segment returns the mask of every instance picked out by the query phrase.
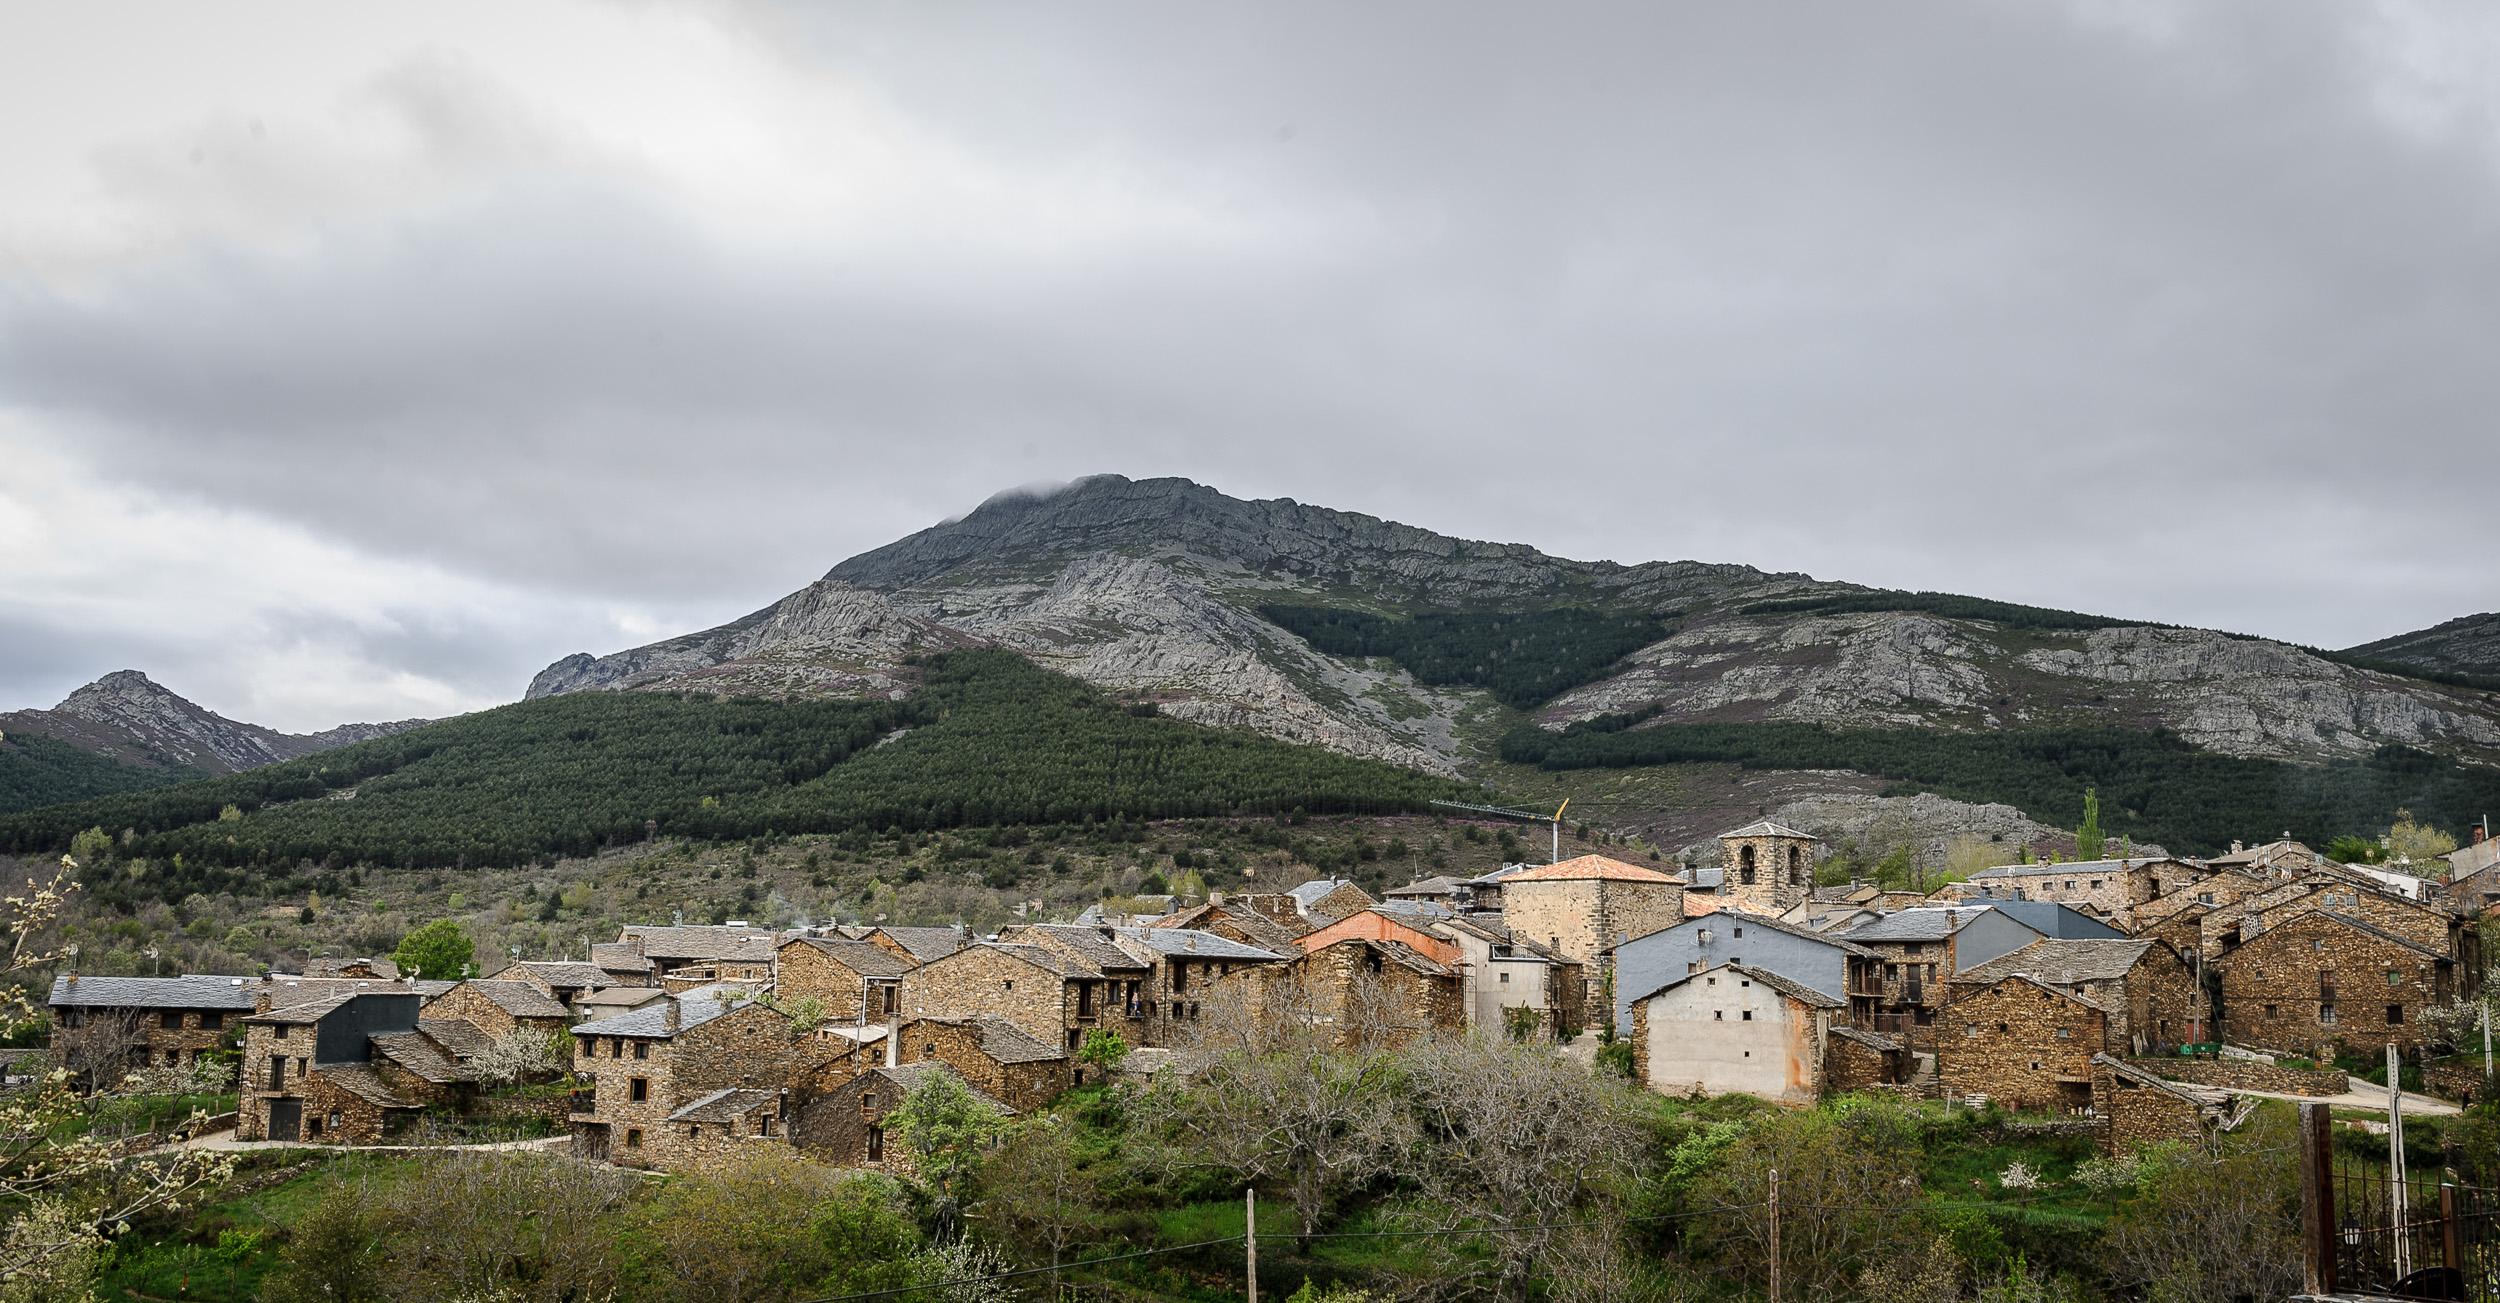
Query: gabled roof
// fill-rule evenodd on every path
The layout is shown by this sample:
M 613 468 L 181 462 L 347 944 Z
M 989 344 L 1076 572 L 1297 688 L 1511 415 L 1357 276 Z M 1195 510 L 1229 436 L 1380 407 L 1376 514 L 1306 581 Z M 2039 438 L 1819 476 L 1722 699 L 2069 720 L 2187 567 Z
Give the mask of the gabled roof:
M 517 961 L 495 976 L 515 975 L 509 980 L 519 980 L 518 973 L 530 974 L 554 987 L 587 989 L 609 985 L 613 980 L 608 971 L 595 963 L 580 961 Z
M 763 1106 L 777 1104 L 780 1097 L 777 1091 L 746 1088 L 728 1088 L 711 1092 L 688 1103 L 669 1115 L 668 1122 L 723 1123 L 746 1116 Z
M 1971 879 L 2000 877 L 2037 876 L 2123 872 L 2139 869 L 2148 869 L 2160 863 L 2184 863 L 2167 856 L 2139 856 L 2120 859 L 2106 859 L 2052 863 L 2013 864 L 1994 866 L 1975 871 L 1969 875 Z
M 1419 924 L 1452 918 L 1457 912 L 1445 904 L 1423 900 L 1404 899 L 1400 900 L 1383 900 L 1366 907 L 1367 911 L 1413 924 Z
M 976 1098 L 985 1102 L 1006 1115 L 1015 1115 L 1015 1110 L 984 1091 L 977 1085 L 965 1080 L 952 1066 L 936 1061 L 915 1063 L 869 1069 L 865 1075 L 879 1076 L 900 1087 L 907 1093 L 934 1076 L 944 1076 L 956 1079 Z
M 529 984 L 518 980 L 473 979 L 463 985 L 489 1001 L 505 1013 L 517 1018 L 570 1018 L 570 1012 L 564 1005 Z
M 1425 897 L 1455 895 L 1470 886 L 1467 880 L 1448 875 L 1438 875 L 1417 880 L 1403 886 L 1388 889 L 1383 893 L 1384 897 Z
M 1048 944 L 1063 948 L 1094 968 L 1102 970 L 1137 969 L 1151 967 L 1151 961 L 1133 954 L 1118 943 L 1118 931 L 1107 926 L 1101 928 L 1066 924 L 1027 924 L 1004 930 L 1000 934 L 1002 942 Z
M 1296 917 L 1290 920 L 1275 919 L 1250 909 L 1234 910 L 1210 903 L 1196 906 L 1154 921 L 1152 926 L 1167 929 L 1207 931 L 1220 922 L 1254 939 L 1253 943 L 1270 950 L 1281 952 L 1291 948 L 1295 938 L 1312 930 L 1306 921 Z
M 358 993 L 348 992 L 276 1007 L 267 1012 L 248 1017 L 244 1021 L 251 1024 L 272 1025 L 307 1025 L 312 1024 L 354 999 Z
M 742 944 L 761 937 L 768 945 L 778 936 L 773 930 L 749 926 L 684 926 L 628 924 L 622 930 L 619 940 L 640 939 L 640 954 L 654 960 L 717 960 L 736 956 Z
M 473 1024 L 461 1019 L 430 1019 L 421 1017 L 417 1028 L 456 1059 L 470 1059 L 492 1047 L 493 1039 Z
M 2063 939 L 2118 939 L 2127 936 L 2124 932 L 2073 907 L 2052 901 L 1991 899 L 1985 902 L 1999 913 L 2045 936 Z
M 1106 975 L 1098 968 L 1068 954 L 1039 944 L 1008 941 L 977 942 L 957 954 L 995 953 L 1016 959 L 1061 978 L 1101 978 Z
M 1811 841 L 1821 841 L 1811 834 L 1765 819 L 1719 835 L 1720 840 L 1763 836 L 1805 839 Z
M 2100 1003 L 2064 988 L 2047 983 L 2026 973 L 2016 972 L 1984 985 L 1971 985 L 1961 993 L 1948 999 L 1944 1007 L 1949 1008 L 1992 993 L 2012 983 L 2025 984 L 2060 999 L 2071 1001 L 2094 1011 L 2106 1014 L 2110 1011 Z M 1966 984 L 1956 982 L 1952 986 L 1961 987 Z
M 1306 909 L 1318 903 L 1328 895 L 1343 887 L 1354 887 L 1358 894 L 1362 889 L 1350 880 L 1334 879 L 1315 879 L 1299 884 L 1284 893 L 1293 898 L 1298 906 Z M 1362 893 L 1368 899 L 1368 893 Z
M 972 1028 L 978 1033 L 982 1054 L 1003 1065 L 1060 1060 L 1069 1056 L 1064 1047 L 1036 1038 L 1011 1022 L 993 1015 L 973 1015 L 961 1017 L 922 1017 L 911 1020 Z
M 2227 1107 L 2233 1098 L 2230 1092 L 2213 1088 L 2195 1086 L 2171 1080 L 2106 1053 L 2096 1053 L 2090 1060 L 2092 1064 L 2109 1069 L 2115 1077 L 2131 1081 L 2137 1085 L 2162 1091 L 2199 1106 L 2218 1108 Z
M 341 1064 L 315 1067 L 314 1072 L 326 1080 L 380 1107 L 400 1109 L 412 1109 L 418 1106 L 399 1097 L 371 1067 L 360 1064 Z
M 1453 970 L 1401 941 L 1350 936 L 1321 947 L 1314 955 L 1343 946 L 1352 945 L 1367 947 L 1380 952 L 1385 962 L 1392 962 L 1427 976 L 1446 977 L 1455 975 Z
M 1752 965 L 1723 963 L 1696 973 L 1680 974 L 1645 994 L 1633 998 L 1636 1003 L 1692 983 L 1697 979 L 1727 972 L 1762 984 L 1777 993 L 1815 1008 L 1834 1009 L 1846 1007 L 1845 1002 L 1780 975 Z
M 1722 915 L 1704 915 L 1641 937 L 1631 938 L 1610 950 L 1639 945 L 1643 941 L 1671 932 L 1694 927 L 1713 917 L 1722 917 L 1728 926 L 1760 927 L 1835 948 L 1847 954 L 1872 959 L 1880 956 L 1848 938 L 1817 932 L 1771 915 L 1751 912 L 1729 912 Z
M 416 994 L 430 1000 L 458 986 L 458 981 L 433 979 L 413 981 L 372 978 L 326 978 L 273 974 L 264 980 L 262 988 L 267 994 L 273 1007 L 324 999 L 343 994 L 370 993 L 393 994 Z
M 954 953 L 965 948 L 970 942 L 966 934 L 955 927 L 891 926 L 881 925 L 873 930 L 886 937 L 922 963 Z
M 1925 906 L 1899 910 L 1857 925 L 1842 935 L 1857 943 L 1943 940 L 1997 906 L 1995 901 L 1958 906 Z
M 1827 1035 L 1849 1040 L 1883 1052 L 1894 1052 L 1903 1049 L 1903 1043 L 1897 1038 L 1843 1024 L 1835 1024 L 1827 1028 Z
M 602 1010 L 620 1011 L 640 1006 L 667 994 L 664 987 L 615 985 L 585 991 L 575 996 L 572 1002 L 577 1013 L 587 1015 Z
M 651 960 L 626 943 L 618 942 L 592 943 L 590 950 L 590 962 L 608 972 L 650 973 L 655 966 Z
M 155 978 L 94 977 L 65 974 L 55 977 L 47 1003 L 54 1008 L 179 1009 L 250 1012 L 255 1006 L 254 993 L 260 979 L 204 975 Z
M 317 977 L 334 977 L 347 976 L 345 969 L 360 966 L 367 968 L 369 975 L 387 980 L 401 976 L 396 962 L 388 958 L 353 957 L 342 958 L 320 957 L 306 960 L 303 975 Z
M 2241 954 L 2262 940 L 2301 926 L 2313 919 L 2325 919 L 2358 931 L 2381 941 L 2401 947 L 2422 957 L 2444 963 L 2453 962 L 2452 957 L 2387 931 L 2353 916 L 2322 909 L 2313 909 L 2299 914 L 2247 940 L 2216 957 L 2212 962 L 2218 966 L 2228 966 Z
M 704 994 L 689 992 L 660 1000 L 616 1015 L 579 1023 L 571 1029 L 575 1036 L 596 1035 L 667 1039 L 731 1012 L 745 1003 L 725 998 L 725 993 Z
M 1974 983 L 1989 984 L 2008 976 L 2026 975 L 2051 984 L 2112 980 L 2125 976 L 2158 942 L 2148 939 L 2067 939 L 2045 938 L 1966 970 L 1951 979 L 1954 984 Z
M 448 1084 L 473 1079 L 473 1073 L 445 1051 L 420 1024 L 422 1030 L 373 1034 L 369 1038 L 374 1053 L 425 1081 L 438 1084 Z
M 820 953 L 863 977 L 872 978 L 899 978 L 913 970 L 914 964 L 868 942 L 818 937 L 798 937 L 782 943 L 781 949 L 803 946 Z
M 1681 885 L 1681 880 L 1668 874 L 1594 854 L 1588 854 L 1507 875 L 1500 880 L 1506 885 L 1529 882 L 1594 880 L 1670 884 Z
M 1193 958 L 1236 959 L 1253 961 L 1283 960 L 1286 956 L 1228 939 L 1209 932 L 1175 928 L 1145 927 L 1124 929 L 1123 933 L 1159 954 Z

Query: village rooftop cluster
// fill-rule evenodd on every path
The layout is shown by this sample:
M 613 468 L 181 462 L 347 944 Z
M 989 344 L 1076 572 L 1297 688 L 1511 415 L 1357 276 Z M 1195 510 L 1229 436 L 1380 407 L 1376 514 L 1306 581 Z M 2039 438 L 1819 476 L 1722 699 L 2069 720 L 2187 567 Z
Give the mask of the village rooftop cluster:
M 2474 992 L 2476 919 L 2500 910 L 2500 844 L 2483 838 L 2454 854 L 2444 880 L 2343 865 L 2287 838 L 2203 860 L 2161 857 L 1997 866 L 1930 893 L 1813 884 L 1818 838 L 1766 820 L 1721 835 L 1721 863 L 1666 872 L 1597 855 L 1414 882 L 1375 899 L 1350 881 L 1315 879 L 1286 892 L 1161 901 L 1167 912 L 1021 924 L 981 937 L 956 927 L 631 925 L 580 960 L 524 960 L 468 981 L 416 981 L 382 960 L 314 962 L 303 976 L 57 977 L 50 994 L 58 1054 L 114 1030 L 109 1061 L 70 1065 L 85 1075 L 192 1065 L 240 1041 L 239 1138 L 330 1144 L 382 1144 L 426 1112 L 476 1108 L 483 1082 L 535 1075 L 545 1088 L 521 1101 L 567 1131 L 577 1155 L 633 1167 L 687 1170 L 774 1145 L 835 1166 L 905 1170 L 906 1146 L 886 1144 L 884 1118 L 931 1074 L 950 1074 L 1005 1113 L 1034 1111 L 1089 1078 L 1190 1071 L 1196 1055 L 1278 1023 L 1343 1046 L 1400 1046 L 1436 1030 L 1474 1029 L 1519 1039 L 1606 1041 L 1639 1083 L 1669 1094 L 1741 1092 L 1800 1107 L 1834 1091 L 1878 1090 L 2090 1117 L 2109 1151 L 2236 1126 L 2250 1090 L 2323 1096 L 2348 1088 L 2334 1057 L 2423 1049 L 2426 1013 Z

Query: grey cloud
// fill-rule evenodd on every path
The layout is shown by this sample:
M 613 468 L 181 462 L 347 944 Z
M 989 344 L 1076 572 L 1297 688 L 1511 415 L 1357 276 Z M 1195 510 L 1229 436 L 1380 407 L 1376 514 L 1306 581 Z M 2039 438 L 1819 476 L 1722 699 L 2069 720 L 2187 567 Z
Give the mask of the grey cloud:
M 2484 356 L 2500 322 L 2489 140 L 2398 132 L 2371 110 L 2377 56 L 2349 6 L 2249 4 L 2195 10 L 2167 37 L 2073 22 L 2047 6 L 1682 5 L 1545 11 L 1493 6 L 1127 7 L 1080 28 L 1058 12 L 913 6 L 762 14 L 801 66 L 856 81 L 975 157 L 1042 171 L 1104 165 L 1232 223 L 1207 236 L 1106 250 L 994 239 L 1035 216 L 1003 210 L 835 233 L 804 249 L 728 247 L 634 169 L 531 119 L 505 88 L 416 73 L 385 88 L 432 129 L 447 168 L 524 158 L 532 173 L 456 204 L 336 231 L 283 257 L 209 245 L 72 296 L 23 282 L 0 296 L 0 387 L 51 414 L 120 475 L 305 523 L 363 548 L 583 597 L 735 613 L 1009 484 L 1102 471 L 1177 475 L 1591 557 L 1699 557 L 2347 643 L 2500 603 L 2500 580 L 2427 521 L 2481 454 L 2500 385 Z M 467 628 L 390 650 L 443 670 L 544 660 L 574 645 L 463 654 Z

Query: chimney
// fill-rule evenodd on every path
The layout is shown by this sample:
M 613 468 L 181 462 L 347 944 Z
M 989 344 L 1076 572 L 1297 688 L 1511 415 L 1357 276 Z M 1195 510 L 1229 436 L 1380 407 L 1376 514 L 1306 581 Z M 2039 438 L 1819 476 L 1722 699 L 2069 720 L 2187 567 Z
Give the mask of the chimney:
M 2230 853 L 2235 854 L 2239 854 L 2245 849 L 2244 844 L 2241 840 L 2235 839 L 2231 842 Z
M 885 1066 L 890 1068 L 899 1066 L 899 1050 L 898 1046 L 899 1034 L 899 1023 L 890 1023 L 886 1029 Z
M 2487 840 L 2489 832 L 2489 816 L 2485 815 L 2483 823 L 2476 825 L 2472 831 L 2472 844 L 2478 845 Z

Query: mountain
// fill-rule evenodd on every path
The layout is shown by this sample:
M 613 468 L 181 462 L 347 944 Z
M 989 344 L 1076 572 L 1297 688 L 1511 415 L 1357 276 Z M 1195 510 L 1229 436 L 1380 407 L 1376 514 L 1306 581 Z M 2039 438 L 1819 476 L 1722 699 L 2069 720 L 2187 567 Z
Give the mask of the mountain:
M 2006 729 L 2114 728 L 2167 732 L 2220 756 L 2310 764 L 2362 760 L 2391 745 L 2484 762 L 2500 759 L 2500 697 L 2265 639 L 1933 593 L 1895 593 L 1729 564 L 1588 562 L 1553 557 L 1523 545 L 1471 541 L 1290 500 L 1242 501 L 1186 480 L 1097 476 L 1056 491 L 1001 494 L 964 516 L 840 563 L 810 587 L 731 624 L 609 656 L 574 655 L 547 668 L 529 685 L 532 698 L 596 688 L 689 688 L 778 695 L 891 691 L 897 667 L 920 652 L 967 644 L 1005 647 L 1111 691 L 1150 698 L 1175 717 L 1235 725 L 1448 775 L 1482 773 L 1494 737 L 1522 717 L 1548 730 L 1633 713 L 1646 725 L 1786 723 L 1978 733 Z M 1569 667 L 1568 637 L 1522 650 L 1522 638 L 1561 624 L 1603 640 L 1636 633 L 1620 657 Z M 1555 687 L 1529 702 L 1501 683 Z
M 168 690 L 137 670 L 120 670 L 76 690 L 53 709 L 0 713 L 0 811 L 229 773 L 293 759 L 405 730 L 424 721 L 343 725 L 317 733 L 297 735 L 227 719 Z
M 2461 676 L 2481 682 L 2484 687 L 2500 687 L 2500 612 L 2463 616 L 2434 626 L 2350 648 L 2343 655 L 2357 659 L 2385 663 L 2442 676 Z

